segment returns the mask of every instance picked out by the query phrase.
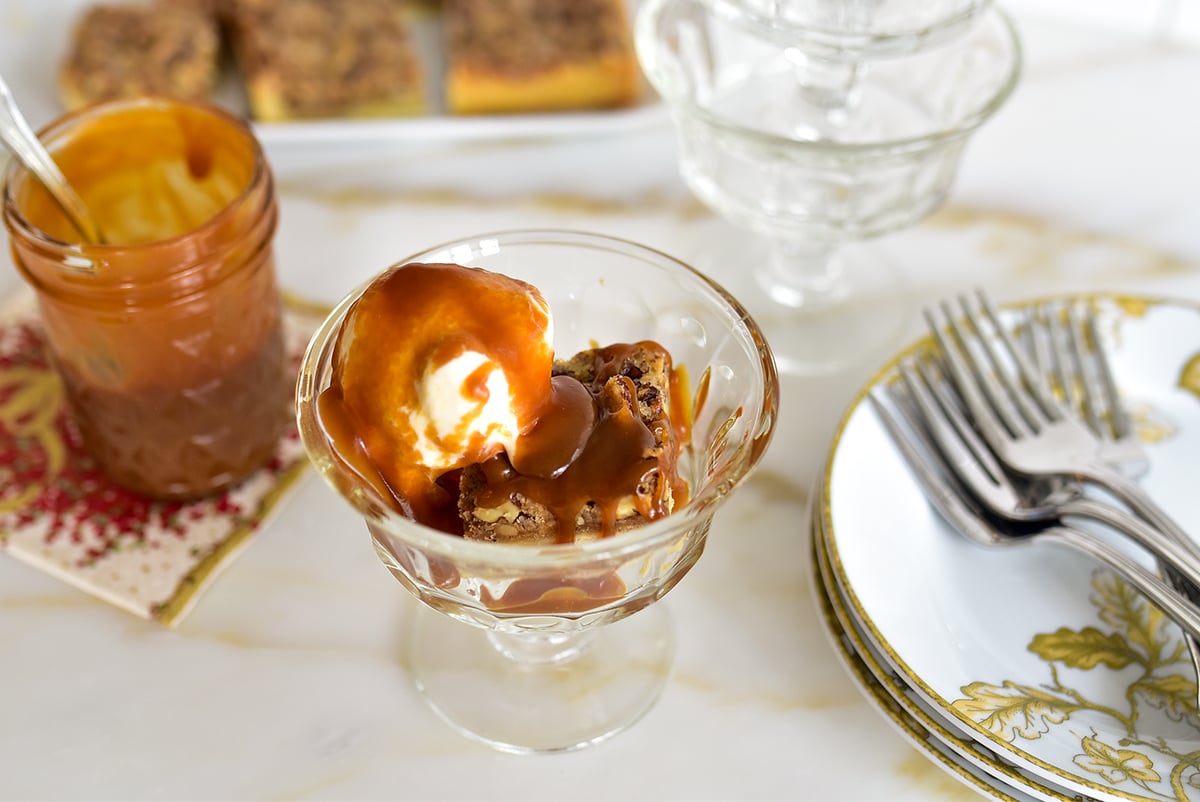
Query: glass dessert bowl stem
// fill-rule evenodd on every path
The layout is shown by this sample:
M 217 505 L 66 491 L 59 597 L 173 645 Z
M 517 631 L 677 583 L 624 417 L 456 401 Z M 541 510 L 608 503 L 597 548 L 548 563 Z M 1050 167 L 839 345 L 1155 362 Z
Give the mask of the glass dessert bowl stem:
M 872 356 L 893 342 L 911 315 L 904 276 L 875 242 L 810 239 L 785 235 L 761 237 L 740 246 L 753 257 L 752 283 L 738 288 L 739 296 L 755 314 L 772 345 L 780 372 L 796 376 L 816 376 L 834 373 Z
M 459 732 L 505 752 L 527 753 L 572 751 L 601 742 L 639 721 L 656 704 L 669 678 L 675 654 L 674 624 L 665 605 L 655 605 L 621 621 L 571 633 L 509 633 L 458 624 L 424 606 L 416 608 L 406 634 L 404 663 L 419 691 L 437 714 Z
M 834 61 L 807 54 L 797 49 L 789 49 L 787 57 L 794 67 L 795 86 L 794 95 L 795 102 L 824 111 L 825 120 L 821 121 L 821 129 L 833 126 L 850 114 L 853 108 L 861 99 L 861 85 L 869 66 L 861 62 Z
M 661 530 L 647 545 L 629 547 L 628 553 L 598 557 L 582 552 L 573 556 L 561 547 L 550 547 L 566 558 L 555 567 L 538 566 L 534 548 L 509 544 L 485 544 L 509 553 L 507 564 L 471 567 L 471 561 L 458 560 L 452 572 L 443 557 L 448 551 L 424 551 L 403 540 L 401 522 L 368 523 L 378 553 L 391 573 L 425 603 L 413 607 L 403 635 L 403 664 L 425 701 L 443 720 L 468 737 L 511 753 L 564 752 L 590 746 L 629 728 L 654 706 L 668 681 L 675 654 L 675 627 L 665 605 L 655 602 L 691 568 L 701 554 L 711 520 L 706 516 Z M 644 586 L 611 598 L 592 598 L 577 589 L 595 586 L 573 577 L 592 576 L 643 576 Z M 506 603 L 531 611 L 508 613 L 501 609 Z M 539 575 L 529 586 L 524 585 L 530 572 Z M 436 532 L 438 539 L 452 540 L 451 536 Z M 487 588 L 498 588 L 497 599 Z M 626 587 L 636 580 L 620 580 Z
M 586 653 L 594 641 L 596 633 L 592 631 L 583 631 L 576 633 L 566 633 L 533 629 L 524 629 L 516 632 L 507 632 L 499 630 L 485 630 L 488 640 L 493 648 L 502 655 L 519 663 L 543 666 L 561 665 L 577 659 Z
M 809 240 L 797 237 L 776 237 L 771 239 L 766 255 L 755 268 L 754 274 L 758 284 L 775 303 L 794 308 L 825 306 L 844 301 L 851 291 L 844 274 L 846 266 L 838 257 L 839 243 L 827 240 Z

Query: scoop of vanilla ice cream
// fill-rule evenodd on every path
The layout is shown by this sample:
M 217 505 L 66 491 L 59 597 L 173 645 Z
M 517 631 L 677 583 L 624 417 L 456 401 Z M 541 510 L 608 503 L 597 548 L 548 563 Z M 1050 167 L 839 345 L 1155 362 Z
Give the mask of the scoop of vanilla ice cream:
M 346 440 L 351 452 L 367 458 L 388 490 L 412 518 L 442 528 L 457 511 L 447 507 L 448 492 L 437 482 L 445 473 L 490 459 L 503 449 L 512 460 L 523 447 L 541 448 L 540 441 L 529 440 L 552 397 L 553 330 L 548 303 L 535 286 L 501 274 L 450 263 L 408 263 L 391 268 L 375 278 L 349 306 L 338 337 L 327 406 L 333 416 L 353 431 L 354 441 Z
M 478 351 L 467 351 L 440 365 L 428 364 L 417 385 L 418 408 L 404 410 L 413 432 L 413 445 L 422 465 L 436 472 L 460 466 L 470 443 L 480 441 L 500 445 L 511 458 L 516 452 L 521 425 L 512 403 L 512 392 L 508 378 L 500 365 Z M 546 307 L 547 321 L 544 332 L 545 348 L 552 349 L 553 327 Z M 480 384 L 486 389 L 486 398 L 478 391 Z M 486 379 L 480 380 L 480 370 L 486 370 Z
M 406 410 L 414 435 L 413 445 L 422 464 L 434 470 L 443 470 L 458 463 L 472 438 L 479 435 L 489 442 L 498 443 L 511 453 L 519 433 L 518 420 L 511 407 L 509 383 L 503 371 L 494 364 L 483 383 L 487 391 L 487 398 L 469 397 L 466 383 L 482 367 L 490 363 L 485 355 L 475 352 L 467 352 L 440 366 L 428 367 L 418 386 L 419 408 Z

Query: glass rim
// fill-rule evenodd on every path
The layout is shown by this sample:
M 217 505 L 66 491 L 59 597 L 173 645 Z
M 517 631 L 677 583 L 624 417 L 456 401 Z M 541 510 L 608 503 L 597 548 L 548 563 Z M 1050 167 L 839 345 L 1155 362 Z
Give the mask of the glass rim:
M 71 243 L 53 237 L 30 222 L 19 210 L 12 193 L 17 180 L 38 180 L 18 159 L 11 159 L 5 171 L 2 197 L 4 221 L 29 241 L 52 252 L 73 255 L 85 248 L 100 258 L 137 250 L 176 247 L 180 242 L 220 227 L 244 205 L 258 187 L 273 181 L 264 151 L 248 122 L 211 102 L 188 100 L 156 95 L 148 95 L 100 102 L 66 113 L 36 130 L 36 136 L 48 150 L 76 127 L 93 117 L 115 111 L 122 112 L 138 108 L 155 108 L 184 107 L 200 111 L 228 123 L 242 134 L 249 146 L 252 159 L 251 170 L 245 185 L 223 208 L 195 229 L 166 238 L 131 244 L 91 243 Z M 274 194 L 273 190 L 266 193 L 267 203 Z
M 490 239 L 519 239 L 509 244 L 617 247 L 637 252 L 686 271 L 688 275 L 714 294 L 746 329 L 742 341 L 756 354 L 764 384 L 760 408 L 744 412 L 754 420 L 767 421 L 765 431 L 760 424 L 751 441 L 762 444 L 740 462 L 737 474 L 719 481 L 705 480 L 700 493 L 691 494 L 687 502 L 667 516 L 613 536 L 583 543 L 532 545 L 469 540 L 418 523 L 397 512 L 381 501 L 372 511 L 346 497 L 327 474 L 331 470 L 344 470 L 335 461 L 326 466 L 314 458 L 313 450 L 336 455 L 327 439 L 319 435 L 312 411 L 322 387 L 318 387 L 317 372 L 327 362 L 348 309 L 376 276 L 369 278 L 342 297 L 311 338 L 303 356 L 297 384 L 297 415 L 302 443 L 325 482 L 369 523 L 377 525 L 407 544 L 439 555 L 503 566 L 574 564 L 626 558 L 662 546 L 688 529 L 710 520 L 727 495 L 730 484 L 739 484 L 757 466 L 774 432 L 779 408 L 779 378 L 771 350 L 757 324 L 741 304 L 720 285 L 681 260 L 655 248 L 616 236 L 569 229 L 543 228 L 514 228 L 469 235 L 426 248 L 388 266 L 402 265 L 450 248 Z
M 804 43 L 803 49 L 810 47 L 813 51 L 843 60 L 849 53 L 856 53 L 861 59 L 902 57 L 908 52 L 899 49 L 901 41 L 918 40 L 926 46 L 943 43 L 948 32 L 953 32 L 985 13 L 994 0 L 964 0 L 960 9 L 936 19 L 929 24 L 880 32 L 871 31 L 846 33 L 835 28 L 816 25 L 801 25 L 781 22 L 759 11 L 750 0 L 717 0 L 737 9 L 739 13 L 775 36 L 786 35 Z
M 658 45 L 650 31 L 652 20 L 665 5 L 682 0 L 646 0 L 637 13 L 635 44 L 647 78 L 674 114 L 678 109 L 710 126 L 765 145 L 809 152 L 815 155 L 834 157 L 856 156 L 861 158 L 879 155 L 900 155 L 928 150 L 940 144 L 968 136 L 998 111 L 1013 93 L 1023 69 L 1023 48 L 1014 23 L 1008 14 L 994 4 L 979 16 L 981 26 L 992 16 L 1006 35 L 1010 54 L 1008 73 L 988 99 L 953 125 L 925 134 L 873 142 L 837 142 L 797 139 L 742 126 L 709 112 L 703 107 L 683 97 L 670 95 L 654 78 L 655 70 L 646 68 L 647 64 L 657 60 Z M 720 14 L 720 9 L 704 5 L 707 15 Z M 880 61 L 893 61 L 896 57 L 880 57 Z M 736 19 L 730 19 L 731 24 L 741 25 Z

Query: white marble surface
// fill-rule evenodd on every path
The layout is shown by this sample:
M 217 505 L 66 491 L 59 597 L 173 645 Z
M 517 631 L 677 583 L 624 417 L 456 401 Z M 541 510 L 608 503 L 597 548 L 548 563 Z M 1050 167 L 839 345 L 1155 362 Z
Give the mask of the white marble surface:
M 678 625 L 678 658 L 663 699 L 640 723 L 612 740 L 581 753 L 535 758 L 499 754 L 456 735 L 422 704 L 399 665 L 398 633 L 414 604 L 377 561 L 360 523 L 314 475 L 174 632 L 139 621 L 0 554 L 0 798 L 106 800 L 395 799 L 500 800 L 621 799 L 960 800 L 976 796 L 913 749 L 870 707 L 836 661 L 812 598 L 804 508 L 843 405 L 880 360 L 873 357 L 833 377 L 785 380 L 780 429 L 764 467 L 718 516 L 704 558 L 666 601 Z M 1133 0 L 1111 1 L 1103 19 L 1080 20 L 1027 3 L 1016 8 L 1029 62 L 1017 94 L 970 146 L 951 204 L 919 227 L 884 241 L 911 281 L 912 335 L 919 331 L 918 301 L 980 284 L 1003 300 L 1066 290 L 1123 290 L 1200 299 L 1200 46 L 1171 27 L 1194 23 L 1196 0 L 1165 2 L 1151 15 Z M 388 263 L 446 238 L 511 226 L 577 227 L 621 235 L 663 248 L 734 283 L 737 266 L 711 263 L 714 246 L 739 235 L 692 201 L 676 176 L 671 131 L 663 125 L 573 141 L 273 149 L 284 213 L 277 244 L 284 284 L 304 296 L 328 302 Z M 5 0 L 0 25 L 27 25 L 28 41 L 0 53 L 0 72 L 33 96 L 51 85 L 41 70 L 56 55 L 36 42 L 35 3 Z M 33 104 L 34 123 L 45 122 L 54 106 Z M 11 271 L 0 277 L 0 290 L 16 285 Z M 1125 23 L 1112 24 L 1111 10 L 1126 11 Z

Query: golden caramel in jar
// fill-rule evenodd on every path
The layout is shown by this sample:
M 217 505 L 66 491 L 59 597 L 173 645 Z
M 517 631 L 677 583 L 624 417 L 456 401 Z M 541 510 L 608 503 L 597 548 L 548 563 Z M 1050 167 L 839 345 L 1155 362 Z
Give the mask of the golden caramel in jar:
M 105 234 L 105 244 L 85 245 L 42 187 L 20 166 L 10 167 L 3 210 L 16 266 L 35 289 L 46 335 L 88 449 L 112 480 L 146 495 L 179 498 L 208 494 L 236 481 L 267 461 L 289 416 L 291 379 L 286 370 L 272 243 L 278 217 L 273 182 L 258 143 L 244 123 L 212 107 L 156 99 L 101 104 L 64 118 L 39 134 Z

